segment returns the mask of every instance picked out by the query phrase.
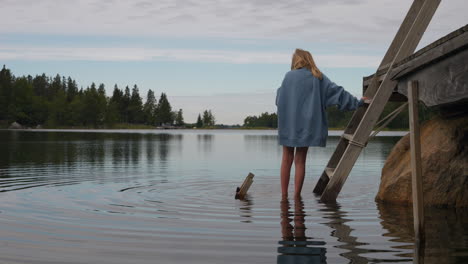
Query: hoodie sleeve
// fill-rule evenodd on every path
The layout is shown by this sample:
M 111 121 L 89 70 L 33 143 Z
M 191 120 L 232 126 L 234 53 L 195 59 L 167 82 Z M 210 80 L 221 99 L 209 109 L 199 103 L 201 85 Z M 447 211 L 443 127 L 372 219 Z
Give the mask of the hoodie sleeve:
M 282 87 L 278 88 L 276 92 L 276 96 L 275 105 L 278 106 L 279 94 L 280 88 Z
M 363 99 L 358 99 L 345 90 L 342 86 L 337 85 L 333 82 L 328 79 L 324 74 L 323 76 L 323 80 L 326 93 L 326 107 L 333 106 L 331 105 L 336 105 L 340 111 L 351 111 L 356 109 L 364 103 Z

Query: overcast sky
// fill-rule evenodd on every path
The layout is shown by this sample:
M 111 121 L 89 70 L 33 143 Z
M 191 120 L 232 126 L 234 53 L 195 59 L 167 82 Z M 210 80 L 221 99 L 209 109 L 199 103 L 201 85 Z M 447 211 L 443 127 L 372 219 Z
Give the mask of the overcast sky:
M 296 47 L 310 50 L 323 72 L 354 95 L 360 96 L 362 77 L 374 72 L 411 4 L 412 0 L 292 0 L 282 1 L 260 0 L 192 0 L 130 1 L 104 0 L 0 0 L 0 63 L 5 64 L 17 75 L 45 73 L 49 75 L 59 74 L 73 77 L 83 87 L 89 86 L 91 82 L 104 83 L 109 96 L 115 83 L 121 88 L 127 85 L 137 84 L 143 97 L 150 88 L 157 93 L 166 92 L 174 108 L 183 108 L 186 122 L 194 122 L 197 114 L 211 108 L 219 124 L 242 124 L 245 116 L 275 111 L 274 100 L 275 92 L 290 64 L 291 54 Z M 468 2 L 464 0 L 443 0 L 419 47 L 426 45 L 467 23 Z

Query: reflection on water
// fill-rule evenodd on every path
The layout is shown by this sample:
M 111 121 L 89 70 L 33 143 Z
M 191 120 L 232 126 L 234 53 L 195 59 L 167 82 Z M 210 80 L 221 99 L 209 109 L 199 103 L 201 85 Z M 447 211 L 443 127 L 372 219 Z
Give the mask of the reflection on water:
M 279 174 L 281 147 L 277 145 L 276 131 L 195 130 L 99 131 L 71 132 L 0 131 L 0 263 L 275 263 L 437 263 L 468 263 L 468 210 L 426 209 L 426 243 L 418 247 L 414 245 L 411 208 L 378 204 L 373 201 L 380 181 L 380 173 L 384 160 L 399 137 L 378 137 L 369 143 L 357 161 L 338 200 L 340 204 L 320 204 L 311 191 L 335 147 L 338 137 L 329 137 L 327 148 L 311 148 L 309 152 L 302 199 L 281 201 Z M 245 200 L 234 200 L 235 188 L 241 184 L 248 172 L 255 173 L 255 179 Z
M 241 221 L 241 222 L 246 223 L 250 223 L 252 222 L 251 217 L 252 219 L 252 213 L 253 201 L 249 194 L 246 194 L 244 198 L 244 199 L 239 200 L 240 205 L 239 206 L 238 208 L 239 212 L 239 216 L 244 219 L 242 220 Z
M 468 238 L 467 234 L 468 218 L 468 209 L 425 208 L 425 234 L 426 238 L 424 243 L 414 250 L 414 254 L 416 257 L 415 262 L 422 263 L 468 263 Z M 382 235 L 393 238 L 393 241 L 402 242 L 413 243 L 414 232 L 412 218 L 412 207 L 378 204 L 382 227 L 389 232 Z M 412 255 L 404 255 L 407 257 L 412 257 Z
M 322 241 L 313 241 L 311 237 L 307 237 L 306 233 L 304 203 L 301 197 L 295 199 L 293 211 L 291 209 L 289 199 L 283 199 L 281 202 L 281 226 L 282 240 L 278 243 L 282 246 L 278 247 L 278 253 L 280 253 L 277 258 L 277 263 L 287 264 L 288 263 L 315 263 L 319 264 L 326 263 L 326 248 L 318 246 L 326 244 Z
M 206 154 L 207 154 L 211 153 L 212 149 L 213 139 L 214 139 L 214 135 L 210 134 L 198 134 L 197 136 L 197 140 L 199 148 L 201 153 Z

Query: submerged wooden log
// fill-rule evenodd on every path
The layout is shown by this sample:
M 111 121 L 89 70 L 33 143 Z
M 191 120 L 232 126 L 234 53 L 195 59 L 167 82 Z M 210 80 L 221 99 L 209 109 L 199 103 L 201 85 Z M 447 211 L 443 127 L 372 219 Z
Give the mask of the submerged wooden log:
M 236 199 L 244 199 L 245 195 L 246 195 L 248 190 L 253 182 L 254 174 L 250 173 L 248 175 L 241 186 L 242 187 L 237 187 L 235 198 Z

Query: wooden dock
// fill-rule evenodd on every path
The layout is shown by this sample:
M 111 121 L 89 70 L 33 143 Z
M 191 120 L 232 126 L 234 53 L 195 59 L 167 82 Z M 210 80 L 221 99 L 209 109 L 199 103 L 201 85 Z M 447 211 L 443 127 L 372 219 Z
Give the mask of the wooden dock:
M 419 42 L 434 14 L 441 0 L 414 0 L 412 5 L 375 74 L 364 78 L 363 83 L 364 96 L 372 98 L 371 102 L 362 106 L 356 110 L 314 189 L 314 193 L 321 195 L 320 202 L 333 203 L 336 199 L 362 150 L 366 146 L 372 131 L 387 102 L 392 101 L 407 101 L 409 106 L 410 122 L 411 158 L 414 225 L 417 243 L 424 240 L 424 210 L 421 169 L 421 159 L 418 112 L 418 102 L 422 101 L 426 106 L 437 106 L 468 114 L 468 24 L 414 53 Z

